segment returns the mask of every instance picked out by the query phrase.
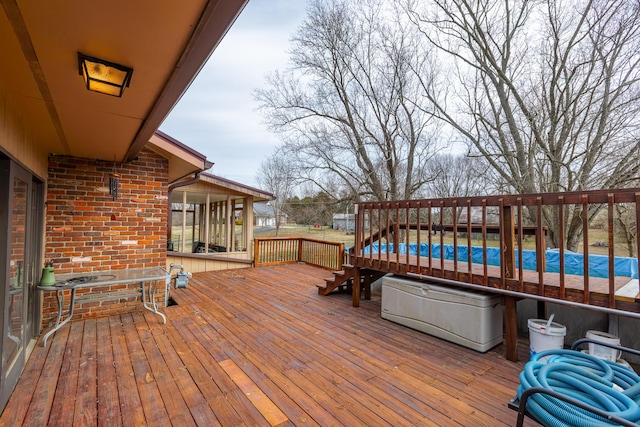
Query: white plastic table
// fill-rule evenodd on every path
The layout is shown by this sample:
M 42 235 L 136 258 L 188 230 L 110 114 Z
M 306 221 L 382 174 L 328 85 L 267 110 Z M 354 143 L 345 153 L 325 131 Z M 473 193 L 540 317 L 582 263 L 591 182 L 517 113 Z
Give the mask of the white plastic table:
M 71 320 L 74 312 L 74 307 L 77 302 L 113 300 L 140 296 L 144 308 L 160 316 L 165 324 L 167 318 L 159 311 L 155 298 L 157 287 L 160 280 L 165 286 L 170 275 L 165 269 L 158 267 L 147 268 L 101 271 L 56 275 L 57 280 L 54 286 L 38 286 L 39 291 L 55 291 L 58 305 L 58 310 L 55 324 L 52 329 L 45 334 L 42 341 L 42 347 L 46 346 L 47 339 L 58 330 Z M 137 282 L 141 287 L 137 290 L 131 289 L 117 289 L 104 292 L 100 288 L 118 284 L 132 284 Z M 71 290 L 69 307 L 67 313 L 63 313 L 65 300 L 65 290 Z M 85 294 L 77 298 L 75 293 L 79 289 L 87 289 L 92 288 L 92 293 Z

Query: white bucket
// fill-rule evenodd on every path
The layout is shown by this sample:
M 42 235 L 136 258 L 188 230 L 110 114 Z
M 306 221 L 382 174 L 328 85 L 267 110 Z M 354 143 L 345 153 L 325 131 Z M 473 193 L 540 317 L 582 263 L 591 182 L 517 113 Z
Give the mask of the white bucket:
M 592 343 L 589 343 L 588 347 L 589 349 L 589 354 L 601 359 L 608 360 L 614 362 L 616 362 L 621 355 L 620 351 L 612 348 Z M 620 339 L 616 336 L 605 332 L 593 330 L 589 330 L 586 334 L 586 338 L 598 341 L 603 343 L 620 346 Z
M 566 334 L 566 327 L 560 324 L 552 322 L 553 316 L 552 314 L 548 320 L 542 319 L 529 319 L 528 322 L 530 345 L 530 357 L 545 350 L 556 349 L 562 349 L 564 346 L 564 338 Z

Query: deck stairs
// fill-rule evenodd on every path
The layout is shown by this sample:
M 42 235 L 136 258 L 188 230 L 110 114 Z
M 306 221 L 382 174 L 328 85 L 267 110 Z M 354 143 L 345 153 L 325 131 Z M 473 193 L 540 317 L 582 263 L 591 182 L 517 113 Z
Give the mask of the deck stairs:
M 333 271 L 333 276 L 325 279 L 325 285 L 318 284 L 318 294 L 323 296 L 335 291 L 344 291 L 351 292 L 354 278 L 355 267 L 349 264 L 344 264 L 342 270 L 338 271 Z M 387 273 L 368 269 L 360 269 L 360 287 L 365 287 L 386 274 Z

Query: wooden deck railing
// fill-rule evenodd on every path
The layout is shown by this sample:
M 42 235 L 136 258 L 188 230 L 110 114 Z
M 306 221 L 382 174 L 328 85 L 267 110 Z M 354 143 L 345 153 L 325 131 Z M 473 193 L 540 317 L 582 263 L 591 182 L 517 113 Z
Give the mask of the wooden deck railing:
M 344 253 L 344 243 L 324 241 L 299 237 L 274 237 L 272 238 L 258 238 L 254 239 L 254 262 L 255 266 L 261 266 L 300 262 L 331 270 L 338 271 L 342 269 Z
M 620 310 L 640 313 L 639 283 L 631 281 L 629 277 L 617 277 L 614 268 L 614 257 L 629 255 L 615 253 L 616 235 L 615 231 L 616 207 L 623 205 L 632 212 L 632 224 L 637 230 L 640 223 L 640 188 L 563 193 L 414 200 L 358 203 L 357 207 L 355 244 L 348 262 L 356 267 L 372 269 L 409 276 L 440 279 L 514 296 L 531 297 L 538 300 L 562 302 L 571 305 L 588 305 L 615 311 Z M 593 242 L 588 235 L 596 212 L 600 212 L 607 248 L 608 278 L 593 278 L 587 274 L 581 275 L 569 274 L 565 265 L 565 255 L 570 253 L 563 238 L 569 228 L 577 228 L 583 233 L 578 252 L 589 255 Z M 556 241 L 560 264 L 557 272 L 546 271 L 545 264 L 546 249 Z M 526 248 L 532 244 L 535 252 L 535 271 L 525 271 L 523 258 Z M 495 265 L 489 265 L 487 253 L 489 246 L 499 247 L 499 262 Z M 452 259 L 444 259 L 445 234 L 454 254 Z M 617 293 L 623 284 L 630 284 L 635 287 L 621 296 Z M 590 272 L 590 256 L 583 256 L 583 272 Z M 640 245 L 637 238 L 634 244 L 636 261 Z M 471 255 L 474 250 L 481 253 L 480 261 Z M 556 224 L 553 230 L 545 224 Z

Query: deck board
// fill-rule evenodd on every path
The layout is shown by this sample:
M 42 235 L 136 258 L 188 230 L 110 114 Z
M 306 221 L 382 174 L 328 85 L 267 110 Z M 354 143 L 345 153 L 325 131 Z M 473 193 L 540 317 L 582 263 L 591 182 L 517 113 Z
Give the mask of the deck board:
M 51 409 L 67 339 L 69 332 L 69 328 L 59 331 L 58 340 L 47 348 L 33 352 L 8 404 L 13 406 L 11 411 L 5 410 L 0 418 L 0 425 L 4 426 L 35 425 L 47 423 Z
M 118 386 L 111 341 L 111 333 L 110 329 L 109 318 L 104 317 L 97 320 L 97 332 L 96 336 L 97 344 L 97 363 L 96 367 L 97 373 L 97 407 L 98 427 L 122 426 L 122 421 L 120 409 L 120 401 L 118 391 Z
M 66 346 L 60 371 L 60 377 L 64 381 L 59 381 L 55 393 L 49 419 L 49 425 L 62 427 L 67 426 L 74 425 L 74 415 L 75 399 L 78 393 L 77 387 L 80 368 L 81 349 L 84 327 L 85 322 L 75 322 L 70 324 L 70 331 Z
M 505 405 L 514 394 L 524 362 L 507 362 L 502 345 L 483 354 L 381 319 L 379 294 L 353 309 L 350 295 L 337 293 L 327 296 L 317 296 L 316 285 L 324 280 L 328 272 L 308 265 L 297 264 L 195 274 L 186 289 L 171 290 L 177 304 L 164 308 L 168 324 L 160 324 L 155 314 L 138 312 L 70 323 L 50 338 L 48 347 L 36 347 L 0 420 L 0 425 L 137 425 L 258 426 L 319 425 L 370 426 L 514 425 L 517 414 Z M 526 342 L 520 344 L 520 354 L 527 354 Z M 528 419 L 526 425 L 537 425 Z
M 89 425 L 96 422 L 97 417 L 97 407 L 95 404 L 97 397 L 97 357 L 96 359 L 97 331 L 96 319 L 88 319 L 84 324 L 84 334 L 82 338 L 82 343 L 79 367 L 77 387 L 73 417 L 75 425 Z
M 118 394 L 120 405 L 122 423 L 126 426 L 135 425 L 141 425 L 146 422 L 141 399 L 134 376 L 134 371 L 132 361 L 130 357 L 120 316 L 112 316 L 109 318 L 112 343 L 113 357 L 116 376 L 116 381 L 118 388 Z M 144 396 L 146 401 L 150 396 Z M 164 410 L 163 406 L 157 410 Z

